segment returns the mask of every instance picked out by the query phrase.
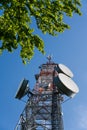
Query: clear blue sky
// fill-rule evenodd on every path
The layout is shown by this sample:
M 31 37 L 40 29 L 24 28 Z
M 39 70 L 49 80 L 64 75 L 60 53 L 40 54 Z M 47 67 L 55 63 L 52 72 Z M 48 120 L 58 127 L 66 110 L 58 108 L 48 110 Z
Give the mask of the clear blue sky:
M 34 74 L 38 73 L 39 71 L 38 66 L 42 64 L 42 63 L 46 63 L 46 57 L 49 53 L 53 55 L 53 61 L 57 63 L 62 63 L 69 67 L 72 71 L 74 73 L 74 77 L 73 79 L 79 87 L 80 91 L 75 97 L 62 105 L 63 112 L 64 118 L 63 116 L 64 122 L 64 129 L 67 130 L 87 130 L 87 0 L 82 1 L 83 5 L 82 10 L 83 14 L 81 17 L 75 14 L 73 18 L 66 18 L 65 20 L 71 25 L 71 29 L 70 30 L 66 30 L 62 35 L 61 33 L 58 37 L 54 37 L 47 35 L 43 35 L 40 30 L 35 31 L 42 37 L 45 43 L 45 46 L 46 56 L 42 55 L 36 48 L 35 53 L 35 54 L 33 58 L 28 65 L 23 65 L 19 56 L 19 50 L 18 50 L 11 54 L 6 52 L 4 52 L 0 58 L 0 130 L 14 130 L 14 128 L 25 105 L 25 103 L 15 99 L 14 97 L 20 82 L 24 77 L 30 81 L 30 87 L 33 88 L 35 84 Z

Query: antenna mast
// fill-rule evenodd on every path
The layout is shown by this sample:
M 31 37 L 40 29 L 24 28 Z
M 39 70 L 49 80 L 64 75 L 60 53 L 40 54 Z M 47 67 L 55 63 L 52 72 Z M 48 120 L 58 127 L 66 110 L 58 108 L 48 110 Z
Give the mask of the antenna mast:
M 51 56 L 48 56 L 47 58 L 49 62 L 45 64 L 42 64 L 40 68 L 40 73 L 35 75 L 36 81 L 36 83 L 34 88 L 32 91 L 28 90 L 27 85 L 28 82 L 25 82 L 28 80 L 24 80 L 20 86 L 17 92 L 15 97 L 19 99 L 21 99 L 25 94 L 25 93 L 29 95 L 28 98 L 27 102 L 25 106 L 24 110 L 20 116 L 20 117 L 19 121 L 14 130 L 64 130 L 63 123 L 63 117 L 61 105 L 64 99 L 64 95 L 66 95 L 70 97 L 72 97 L 78 92 L 78 88 L 75 83 L 71 80 L 72 74 L 72 73 L 66 66 L 59 64 L 61 65 L 51 62 Z M 67 84 L 65 80 L 69 80 Z

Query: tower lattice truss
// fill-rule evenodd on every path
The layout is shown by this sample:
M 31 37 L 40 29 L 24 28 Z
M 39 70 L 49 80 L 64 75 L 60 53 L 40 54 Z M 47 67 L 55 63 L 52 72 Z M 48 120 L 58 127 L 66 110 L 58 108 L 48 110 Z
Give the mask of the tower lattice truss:
M 40 69 L 40 73 L 35 75 L 36 81 L 35 87 L 34 88 L 29 96 L 28 100 L 24 109 L 24 110 L 20 116 L 20 118 L 18 124 L 16 126 L 15 130 L 63 130 L 63 124 L 62 117 L 61 104 L 62 98 L 61 94 L 58 93 L 58 91 L 57 87 L 53 85 L 53 79 L 56 74 L 54 70 L 54 69 L 57 65 L 58 64 L 50 63 L 46 63 L 48 64 L 44 64 L 39 67 Z
M 28 98 L 27 102 L 26 103 L 25 107 L 21 115 L 20 116 L 19 122 L 17 124 L 14 130 L 64 130 L 63 125 L 63 120 L 62 116 L 61 103 L 63 100 L 63 98 L 64 94 L 65 94 L 70 97 L 73 97 L 78 90 L 74 84 L 74 89 L 73 87 L 71 88 L 65 87 L 63 83 L 61 86 L 61 82 L 59 82 L 58 76 L 60 72 L 59 67 L 58 69 L 58 64 L 51 62 L 51 60 L 47 59 L 50 61 L 45 64 L 43 64 L 39 67 L 40 69 L 40 73 L 35 75 L 36 83 L 32 91 L 30 91 L 30 88 L 27 94 Z M 22 87 L 17 96 L 15 97 L 21 98 L 20 95 L 23 95 L 23 84 Z M 70 71 L 69 74 L 69 82 L 71 81 L 70 77 L 72 74 L 70 76 Z M 66 83 L 65 81 L 65 85 L 68 86 Z M 65 79 L 67 79 L 66 76 Z M 64 80 L 64 75 L 63 78 Z M 66 70 L 66 67 L 65 68 Z

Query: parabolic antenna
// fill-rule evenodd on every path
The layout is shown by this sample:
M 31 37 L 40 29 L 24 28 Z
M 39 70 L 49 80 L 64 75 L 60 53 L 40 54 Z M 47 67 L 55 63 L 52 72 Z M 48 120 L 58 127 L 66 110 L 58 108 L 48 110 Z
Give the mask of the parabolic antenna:
M 28 85 L 27 87 L 28 83 L 28 80 L 24 79 L 23 79 L 20 84 L 16 94 L 15 98 L 20 99 L 27 94 L 28 90 Z
M 71 70 L 66 66 L 62 64 L 57 64 L 59 65 L 55 68 L 58 73 L 63 73 L 68 76 L 72 78 L 73 76 L 73 74 Z
M 79 92 L 79 88 L 78 87 L 73 80 L 69 77 L 61 73 L 56 77 L 54 79 L 54 85 L 56 85 L 61 93 L 62 93 L 70 97 L 74 97 L 76 94 L 77 93 Z

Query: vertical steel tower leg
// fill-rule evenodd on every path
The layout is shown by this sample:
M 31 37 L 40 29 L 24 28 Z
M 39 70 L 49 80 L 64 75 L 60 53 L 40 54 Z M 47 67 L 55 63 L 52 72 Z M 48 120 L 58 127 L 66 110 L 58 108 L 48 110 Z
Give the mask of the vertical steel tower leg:
M 53 90 L 52 99 L 52 130 L 64 130 L 63 125 L 62 111 L 61 108 L 61 98 L 62 98 L 60 94 L 59 94 L 54 91 Z

